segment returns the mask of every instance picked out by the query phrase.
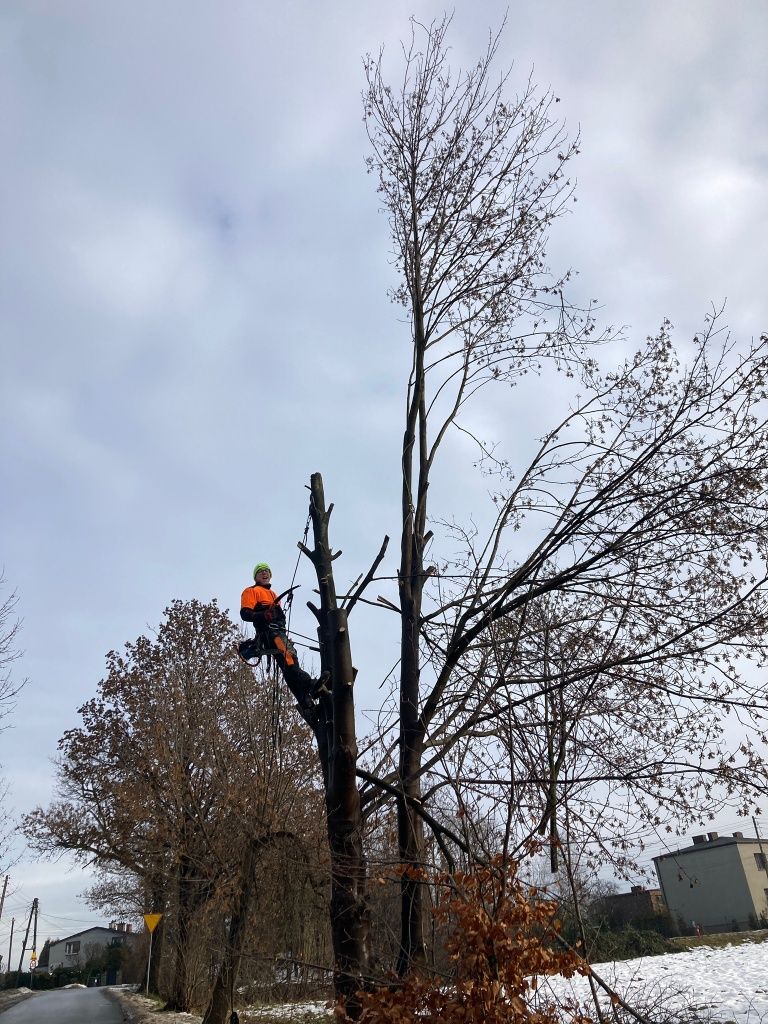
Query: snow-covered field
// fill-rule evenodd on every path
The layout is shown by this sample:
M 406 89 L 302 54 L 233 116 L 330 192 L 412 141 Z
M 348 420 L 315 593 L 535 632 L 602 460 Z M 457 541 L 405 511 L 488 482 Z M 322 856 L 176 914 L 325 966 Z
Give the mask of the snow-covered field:
M 687 952 L 640 958 L 622 962 L 594 965 L 595 972 L 616 990 L 618 995 L 634 1008 L 647 1011 L 650 1019 L 657 1019 L 652 1009 L 663 1001 L 666 1006 L 688 1011 L 695 1010 L 698 1017 L 720 1022 L 734 1021 L 738 1024 L 755 1024 L 762 1020 L 768 1023 L 768 942 L 731 945 L 721 948 L 701 946 Z M 588 1007 L 587 1012 L 595 1016 L 587 978 L 569 979 L 553 978 L 540 988 L 559 998 L 573 994 Z M 603 994 L 601 1001 L 608 1008 L 608 996 Z
M 629 1004 L 655 1022 L 669 1019 L 660 1007 L 677 1009 L 702 1021 L 743 1024 L 768 1024 L 768 942 L 743 944 L 716 948 L 701 946 L 691 951 L 594 966 L 596 972 Z M 321 1024 L 323 1015 L 331 1019 L 332 1012 L 324 1002 L 250 1007 L 240 1012 L 241 1022 L 258 1022 L 308 1024 L 313 1018 Z M 574 996 L 583 1004 L 589 1017 L 596 1018 L 587 980 L 555 978 L 540 982 L 540 991 L 561 999 Z M 149 1013 L 154 1004 L 139 995 L 120 994 L 121 1002 L 130 1003 L 132 1019 L 165 1024 L 192 1024 L 202 1019 L 189 1014 Z M 608 997 L 602 994 L 603 1005 L 609 1009 Z
M 701 946 L 690 951 L 605 964 L 594 964 L 594 970 L 627 1003 L 652 1021 L 665 1020 L 669 1009 L 685 1011 L 685 1015 L 705 1021 L 742 1024 L 768 1024 L 768 942 L 731 945 L 720 948 Z M 573 997 L 583 1004 L 588 1015 L 596 1019 L 587 978 L 578 977 L 573 979 L 554 978 L 540 981 L 540 994 L 551 994 L 555 1000 Z M 281 1008 L 284 1018 L 277 1007 L 259 1009 L 252 1008 L 244 1014 L 244 1019 L 257 1021 L 261 1015 L 276 1020 L 306 1020 L 311 1013 L 329 1012 L 322 1003 Z M 610 1012 L 609 996 L 602 992 L 601 1003 Z

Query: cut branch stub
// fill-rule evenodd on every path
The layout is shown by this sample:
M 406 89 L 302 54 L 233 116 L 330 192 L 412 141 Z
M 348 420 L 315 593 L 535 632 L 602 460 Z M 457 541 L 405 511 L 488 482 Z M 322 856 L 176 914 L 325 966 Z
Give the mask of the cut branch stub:
M 297 542 L 297 546 L 301 552 L 305 554 L 314 564 L 315 561 L 315 552 L 309 549 L 302 541 Z

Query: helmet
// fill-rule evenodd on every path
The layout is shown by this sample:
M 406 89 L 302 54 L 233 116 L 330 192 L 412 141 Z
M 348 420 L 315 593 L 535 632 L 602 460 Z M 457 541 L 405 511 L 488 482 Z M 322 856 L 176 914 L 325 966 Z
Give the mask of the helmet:
M 268 570 L 271 575 L 271 570 L 270 566 L 266 563 L 257 563 L 254 568 L 253 573 L 254 580 L 259 572 L 263 570 Z

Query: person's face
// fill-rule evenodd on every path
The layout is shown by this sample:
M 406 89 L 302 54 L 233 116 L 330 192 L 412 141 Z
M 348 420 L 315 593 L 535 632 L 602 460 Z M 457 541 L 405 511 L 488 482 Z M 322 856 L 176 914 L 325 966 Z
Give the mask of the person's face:
M 271 580 L 271 571 L 268 569 L 261 569 L 255 576 L 255 582 L 260 585 L 267 587 L 269 587 Z

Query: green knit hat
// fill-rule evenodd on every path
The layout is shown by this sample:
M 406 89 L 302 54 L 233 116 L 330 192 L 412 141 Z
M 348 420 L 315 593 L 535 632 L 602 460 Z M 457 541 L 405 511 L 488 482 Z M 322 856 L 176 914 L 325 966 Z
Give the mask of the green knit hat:
M 263 570 L 268 570 L 271 574 L 271 567 L 266 563 L 257 563 L 254 568 L 253 573 L 254 580 L 259 572 Z

